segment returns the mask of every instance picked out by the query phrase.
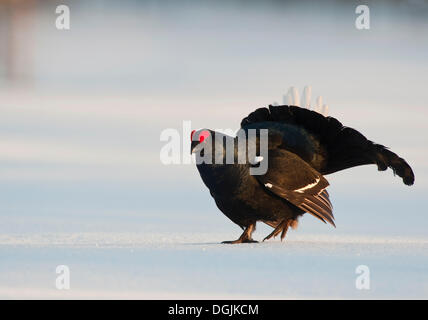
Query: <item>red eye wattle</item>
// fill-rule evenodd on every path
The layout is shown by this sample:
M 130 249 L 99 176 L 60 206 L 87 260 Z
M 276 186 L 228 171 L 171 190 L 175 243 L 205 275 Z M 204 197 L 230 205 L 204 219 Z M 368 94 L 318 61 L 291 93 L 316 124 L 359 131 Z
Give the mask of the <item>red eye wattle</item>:
M 202 131 L 199 136 L 199 142 L 202 143 L 205 139 L 209 137 L 210 135 L 209 131 Z

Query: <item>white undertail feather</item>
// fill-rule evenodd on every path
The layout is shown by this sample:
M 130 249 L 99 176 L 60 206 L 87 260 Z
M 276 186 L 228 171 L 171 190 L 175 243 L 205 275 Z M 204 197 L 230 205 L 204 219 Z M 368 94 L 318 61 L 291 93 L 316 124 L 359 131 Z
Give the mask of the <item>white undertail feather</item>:
M 302 102 L 301 107 L 308 109 L 311 109 L 311 98 L 312 90 L 311 86 L 305 86 L 303 91 L 302 98 Z
M 318 96 L 316 100 L 315 109 L 315 111 L 317 111 L 321 109 L 323 104 L 323 98 L 322 96 Z
M 297 88 L 293 87 L 290 87 L 287 94 L 286 103 L 287 105 L 291 105 L 300 106 L 300 101 L 299 94 Z
M 328 109 L 329 109 L 328 105 L 324 104 L 320 113 L 324 115 L 324 116 L 328 116 Z
M 304 87 L 302 96 L 300 100 L 298 89 L 292 86 L 288 90 L 286 95 L 283 95 L 283 104 L 288 105 L 300 106 L 307 109 L 311 109 L 325 116 L 328 116 L 328 105 L 323 103 L 323 97 L 319 95 L 315 101 L 314 105 L 311 105 L 312 93 L 312 87 L 308 85 Z M 276 101 L 273 105 L 277 105 Z
M 283 103 L 286 105 L 293 105 L 295 104 L 293 96 L 293 88 L 295 87 L 290 87 L 288 90 L 287 94 L 283 96 Z

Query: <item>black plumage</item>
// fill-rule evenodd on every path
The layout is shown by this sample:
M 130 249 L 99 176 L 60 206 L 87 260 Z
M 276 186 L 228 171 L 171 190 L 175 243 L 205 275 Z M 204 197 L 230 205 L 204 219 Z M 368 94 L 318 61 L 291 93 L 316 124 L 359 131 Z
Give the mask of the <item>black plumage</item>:
M 296 226 L 298 217 L 307 212 L 324 222 L 334 225 L 334 218 L 327 188 L 329 184 L 324 175 L 360 165 L 376 164 L 379 170 L 385 170 L 389 167 L 400 177 L 406 185 L 412 185 L 414 181 L 414 174 L 407 162 L 386 148 L 367 139 L 357 130 L 344 126 L 334 117 L 325 117 L 317 112 L 295 106 L 283 105 L 257 109 L 241 121 L 241 129 L 247 138 L 245 162 L 239 162 L 240 149 L 237 137 L 232 137 L 206 129 L 192 133 L 191 152 L 196 154 L 198 169 L 203 181 L 208 188 L 218 207 L 227 217 L 245 230 L 239 239 L 225 243 L 255 242 L 251 236 L 258 220 L 274 228 L 273 232 L 264 239 L 266 240 L 281 233 L 281 240 L 285 237 L 288 228 Z M 261 159 L 258 164 L 249 159 L 251 141 L 260 152 L 260 133 L 262 129 L 268 129 L 268 138 L 267 159 Z M 267 171 L 260 175 L 250 175 L 250 169 L 262 164 L 267 160 Z M 247 133 L 252 130 L 258 132 L 258 136 L 251 136 Z M 226 149 L 232 145 L 232 152 L 227 154 Z M 212 154 L 206 151 L 212 149 Z

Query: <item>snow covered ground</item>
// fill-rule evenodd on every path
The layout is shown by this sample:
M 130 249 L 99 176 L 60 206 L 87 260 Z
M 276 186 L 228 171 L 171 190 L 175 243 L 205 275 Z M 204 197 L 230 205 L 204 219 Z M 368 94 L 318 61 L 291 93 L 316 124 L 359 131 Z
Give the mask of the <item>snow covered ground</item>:
M 428 239 L 424 238 L 374 237 L 311 235 L 300 236 L 291 234 L 286 242 L 275 241 L 256 244 L 232 245 L 219 244 L 219 240 L 230 239 L 237 235 L 213 233 L 199 234 L 74 233 L 59 234 L 1 235 L 0 240 L 0 297 L 8 299 L 22 298 L 31 299 L 39 298 L 58 299 L 66 298 L 135 299 L 211 299 L 298 299 L 302 298 L 319 299 L 337 298 L 341 299 L 428 298 Z M 58 290 L 55 286 L 57 265 L 67 265 L 70 270 L 70 290 Z M 355 283 L 358 276 L 355 269 L 360 265 L 367 265 L 370 271 L 370 290 L 358 290 Z

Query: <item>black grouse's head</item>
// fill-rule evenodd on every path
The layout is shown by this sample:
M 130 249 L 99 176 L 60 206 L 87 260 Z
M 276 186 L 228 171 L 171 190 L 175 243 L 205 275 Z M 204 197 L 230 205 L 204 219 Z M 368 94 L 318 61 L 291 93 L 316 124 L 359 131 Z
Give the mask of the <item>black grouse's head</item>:
M 234 146 L 233 143 L 233 137 L 212 130 L 206 129 L 201 129 L 196 131 L 194 129 L 191 134 L 191 154 L 196 154 L 196 163 L 199 164 L 205 163 L 206 164 L 223 164 L 225 155 L 226 141 L 229 141 L 229 145 L 231 146 L 232 155 Z
M 203 151 L 204 147 L 209 143 L 212 143 L 213 139 L 214 134 L 215 136 L 215 131 L 214 131 L 207 129 L 201 129 L 197 131 L 195 130 L 194 129 L 191 133 L 191 154 L 193 153 L 197 153 L 201 151 Z

